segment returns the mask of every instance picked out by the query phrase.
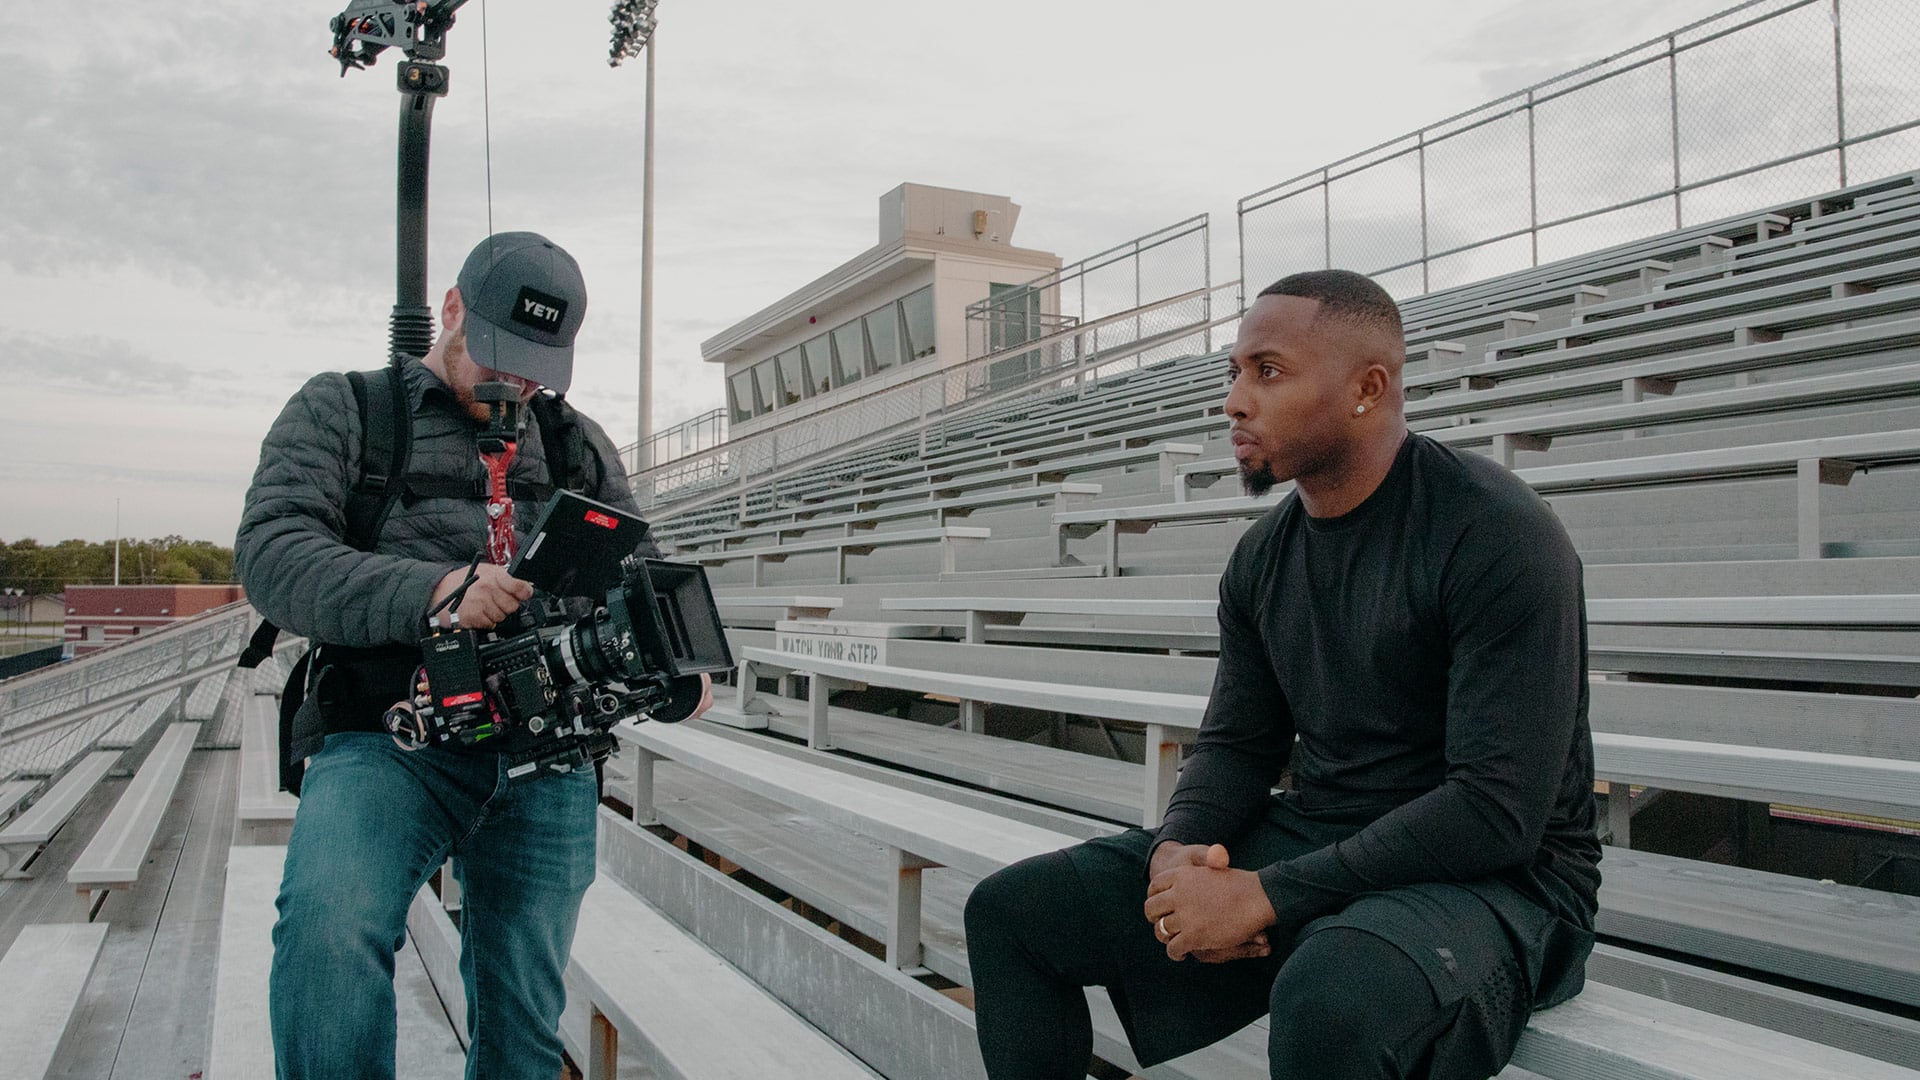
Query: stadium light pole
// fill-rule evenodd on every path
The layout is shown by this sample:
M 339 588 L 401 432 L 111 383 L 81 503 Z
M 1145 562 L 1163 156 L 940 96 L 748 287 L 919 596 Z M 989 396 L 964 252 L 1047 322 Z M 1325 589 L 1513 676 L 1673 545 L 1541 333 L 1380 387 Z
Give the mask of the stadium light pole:
M 609 64 L 615 66 L 644 50 L 646 55 L 643 136 L 643 166 L 641 268 L 642 272 L 637 407 L 638 411 L 637 436 L 633 471 L 636 475 L 651 466 L 650 441 L 652 433 L 652 341 L 655 65 L 658 0 L 616 0 L 609 17 L 613 27 Z

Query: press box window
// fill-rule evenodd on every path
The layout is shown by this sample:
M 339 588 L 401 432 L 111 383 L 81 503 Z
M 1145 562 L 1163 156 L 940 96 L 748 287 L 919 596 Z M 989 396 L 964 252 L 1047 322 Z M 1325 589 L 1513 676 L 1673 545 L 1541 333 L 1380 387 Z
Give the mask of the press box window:
M 751 370 L 741 370 L 728 378 L 728 390 L 730 418 L 733 422 L 743 422 L 764 411 L 756 405 Z
M 831 334 L 835 358 L 836 384 L 843 384 L 857 380 L 865 371 L 866 359 L 864 339 L 859 320 L 854 320 L 834 329 Z
M 873 370 L 877 373 L 897 365 L 902 361 L 901 348 L 900 320 L 895 303 L 865 315 L 863 321 L 871 353 Z
M 834 371 L 831 345 L 826 335 L 821 335 L 808 341 L 802 346 L 806 370 L 813 380 L 818 392 L 825 392 L 832 386 L 839 386 L 858 379 L 861 373 L 856 371 L 851 378 L 833 377 L 833 382 L 829 383 L 830 374 Z
M 804 354 L 799 346 L 780 354 L 776 359 L 781 405 L 790 405 L 814 394 L 814 388 L 807 374 Z
M 910 358 L 917 359 L 933 355 L 935 350 L 934 315 L 932 289 L 930 285 L 903 298 L 900 304 L 907 336 L 907 351 Z
M 760 415 L 772 410 L 774 404 L 780 400 L 776 383 L 775 363 L 771 358 L 756 364 L 750 369 L 753 375 L 758 404 L 755 415 Z

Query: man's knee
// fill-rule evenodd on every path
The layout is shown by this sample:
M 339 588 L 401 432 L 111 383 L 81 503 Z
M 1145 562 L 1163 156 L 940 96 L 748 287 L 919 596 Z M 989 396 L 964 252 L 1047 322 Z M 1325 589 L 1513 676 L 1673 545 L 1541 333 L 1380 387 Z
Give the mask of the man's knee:
M 271 932 L 276 952 L 320 949 L 336 956 L 347 948 L 370 949 L 376 960 L 385 954 L 387 966 L 391 965 L 390 955 L 404 942 L 406 912 L 412 897 L 347 868 L 331 873 L 286 875 L 277 900 L 278 918 Z
M 1269 1050 L 1273 1075 L 1348 1078 L 1399 1076 L 1412 1062 L 1402 1060 L 1410 1051 L 1417 1056 L 1420 1048 L 1408 1045 L 1439 1020 L 1439 1004 L 1422 970 L 1394 945 L 1372 934 L 1345 927 L 1332 927 L 1309 934 L 1283 965 L 1270 993 L 1271 1020 Z
M 981 943 L 1008 938 L 1036 925 L 1036 919 L 1044 919 L 1050 906 L 1065 894 L 1068 886 L 1067 879 L 1074 871 L 1064 856 L 1055 853 L 1025 860 L 1002 868 L 979 882 L 969 894 L 964 910 L 964 922 L 969 943 Z
M 1058 976 L 1079 979 L 1085 976 L 1083 969 L 1104 959 L 1101 928 L 1107 921 L 1099 912 L 1115 898 L 1096 893 L 1083 879 L 1072 858 L 1064 852 L 1052 852 L 1015 863 L 983 879 L 969 895 L 964 914 L 969 953 L 982 958 L 1023 956 L 1025 961 Z

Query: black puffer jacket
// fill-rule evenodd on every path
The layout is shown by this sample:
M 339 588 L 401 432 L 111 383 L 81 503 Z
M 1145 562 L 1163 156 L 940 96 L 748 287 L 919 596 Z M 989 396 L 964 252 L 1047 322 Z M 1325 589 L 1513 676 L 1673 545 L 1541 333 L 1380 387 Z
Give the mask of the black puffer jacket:
M 477 499 L 429 497 L 396 502 L 371 553 L 357 550 L 343 540 L 348 491 L 360 474 L 363 432 L 350 385 L 343 373 L 315 375 L 291 398 L 263 441 L 259 463 L 247 494 L 235 546 L 237 572 L 251 602 L 271 623 L 319 642 L 360 648 L 417 641 L 435 584 L 450 571 L 464 567 L 487 542 L 485 503 Z M 419 361 L 408 359 L 404 371 L 413 412 L 412 476 L 485 480 L 475 437 L 479 427 L 460 407 L 452 391 Z M 580 430 L 594 452 L 586 465 L 588 478 L 600 477 L 591 497 L 625 511 L 637 512 L 627 479 L 608 437 L 598 424 L 581 415 Z M 511 479 L 550 484 L 538 425 L 529 421 L 509 473 Z M 515 499 L 516 530 L 523 540 L 540 506 L 532 500 Z M 369 408 L 388 408 L 384 401 L 373 401 Z

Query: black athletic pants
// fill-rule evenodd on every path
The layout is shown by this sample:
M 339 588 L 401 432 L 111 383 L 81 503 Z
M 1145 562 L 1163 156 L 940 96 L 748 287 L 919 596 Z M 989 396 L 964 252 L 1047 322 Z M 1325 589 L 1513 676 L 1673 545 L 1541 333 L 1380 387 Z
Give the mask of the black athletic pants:
M 1268 1052 L 1275 1080 L 1420 1077 L 1484 1079 L 1504 1067 L 1534 1005 L 1534 985 L 1554 986 L 1550 1001 L 1575 993 L 1590 936 L 1573 927 L 1571 938 L 1552 929 L 1519 935 L 1474 886 L 1418 886 L 1362 896 L 1341 912 L 1310 922 L 1292 942 L 1275 941 L 1272 957 L 1219 964 L 1170 961 L 1143 914 L 1151 833 L 1136 830 L 1016 863 L 980 882 L 966 904 L 966 932 L 982 1054 L 992 1080 L 1085 1078 L 1093 1046 L 1083 986 L 1107 987 L 1141 1065 L 1150 1066 L 1215 1042 L 1264 1015 L 1269 1017 Z M 1312 826 L 1270 817 L 1233 851 L 1233 865 L 1259 866 L 1326 839 Z M 1541 912 L 1541 926 L 1560 922 Z

